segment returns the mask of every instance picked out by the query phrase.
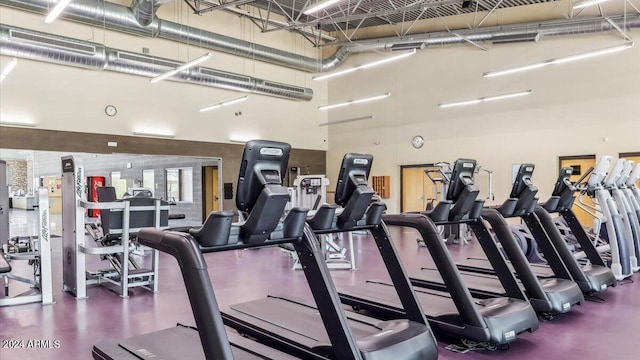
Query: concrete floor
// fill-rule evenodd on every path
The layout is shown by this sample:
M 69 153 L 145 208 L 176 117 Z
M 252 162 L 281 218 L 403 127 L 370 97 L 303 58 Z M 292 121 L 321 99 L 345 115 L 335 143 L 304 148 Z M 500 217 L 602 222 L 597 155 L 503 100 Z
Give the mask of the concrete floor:
M 62 291 L 62 249 L 61 238 L 52 238 L 53 253 L 54 305 L 43 306 L 34 304 L 0 308 L 0 359 L 90 359 L 92 344 L 108 338 L 124 338 L 173 326 L 178 322 L 193 323 L 193 318 L 177 262 L 163 253 L 160 262 L 160 291 L 156 295 L 142 289 L 133 289 L 125 300 L 105 288 L 95 286 L 88 288 L 89 299 L 77 300 L 71 295 Z M 456 354 L 444 349 L 445 343 L 440 343 L 440 359 L 606 359 L 629 360 L 638 358 L 634 340 L 640 332 L 640 291 L 638 283 L 629 283 L 609 290 L 604 304 L 589 302 L 551 321 L 542 323 L 539 330 L 532 334 L 524 334 L 505 351 Z M 267 248 L 205 255 L 215 292 L 221 308 L 240 302 L 260 298 L 270 294 L 286 294 L 309 299 L 311 296 L 303 272 L 291 270 L 292 260 L 278 248 Z M 387 276 L 372 239 L 364 234 L 354 236 L 358 271 L 336 270 L 331 273 L 338 288 L 361 282 L 370 278 L 383 279 Z M 391 231 L 399 253 L 408 272 L 416 271 L 422 266 L 431 264 L 427 250 L 416 246 L 417 233 L 412 230 L 392 227 Z M 448 246 L 454 257 L 460 258 L 480 254 L 479 246 L 473 243 L 465 246 L 455 245 Z M 29 265 L 15 261 L 12 264 L 18 274 L 29 275 L 31 271 Z M 9 349 L 7 340 L 17 340 L 20 348 Z M 11 283 L 12 292 L 22 291 L 21 285 Z M 34 348 L 38 345 L 50 345 L 57 348 Z M 34 340 L 50 340 L 49 344 L 32 342 Z

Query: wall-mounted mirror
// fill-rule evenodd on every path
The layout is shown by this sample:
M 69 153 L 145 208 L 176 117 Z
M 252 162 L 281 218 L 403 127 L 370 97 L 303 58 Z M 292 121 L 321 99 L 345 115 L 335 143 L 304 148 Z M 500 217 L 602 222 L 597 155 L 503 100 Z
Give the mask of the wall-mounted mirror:
M 166 190 L 167 200 L 173 203 L 183 202 L 193 202 L 193 190 L 194 186 L 193 179 L 193 169 L 190 167 L 185 167 L 181 168 L 169 168 L 165 169 L 166 179 L 165 186 L 166 184 Z
M 170 213 L 178 218 L 184 215 L 184 219 L 172 220 L 171 226 L 181 226 L 185 224 L 199 225 L 211 211 L 223 210 L 222 193 L 222 160 L 219 158 L 149 155 L 72 153 L 66 152 L 39 151 L 0 149 L 0 159 L 7 160 L 11 165 L 8 178 L 10 200 L 26 197 L 32 199 L 32 204 L 37 204 L 37 188 L 43 185 L 43 180 L 53 190 L 50 195 L 53 235 L 59 235 L 61 231 L 60 211 L 55 211 L 61 200 L 54 196 L 60 190 L 53 181 L 61 177 L 61 156 L 72 155 L 82 158 L 85 177 L 104 179 L 100 186 L 115 186 L 118 199 L 141 188 L 150 189 L 154 197 L 165 199 L 176 203 L 170 207 Z M 37 229 L 28 227 L 37 223 L 33 218 L 37 212 L 15 207 L 11 209 L 11 236 L 33 235 L 37 233 Z

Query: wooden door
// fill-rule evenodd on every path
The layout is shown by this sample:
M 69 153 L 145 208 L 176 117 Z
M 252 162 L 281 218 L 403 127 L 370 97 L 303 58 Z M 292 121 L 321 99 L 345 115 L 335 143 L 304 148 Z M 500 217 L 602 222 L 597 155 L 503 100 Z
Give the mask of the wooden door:
M 575 182 L 591 167 L 595 167 L 596 163 L 596 159 L 595 155 L 586 155 L 582 156 L 578 156 L 560 157 L 559 162 L 560 168 L 567 167 L 572 167 L 574 170 L 572 175 L 569 181 Z M 572 209 L 580 223 L 585 227 L 593 227 L 594 216 L 576 205 L 574 205 Z M 588 204 L 590 206 L 595 206 L 594 202 L 585 194 L 582 198 L 584 203 Z M 576 198 L 576 203 L 579 201 Z
M 217 166 L 202 166 L 202 192 L 203 200 L 202 198 L 203 210 L 203 222 L 210 212 L 220 210 L 219 187 L 219 171 Z
M 402 212 L 411 211 L 417 211 L 426 210 L 427 204 L 433 202 L 433 206 L 439 199 L 435 192 L 435 188 L 432 182 L 426 175 L 424 171 L 428 165 L 420 165 L 418 166 L 403 166 L 401 169 L 402 178 L 401 191 L 402 195 L 401 210 Z
M 211 185 L 212 183 L 213 199 L 213 207 L 214 211 L 217 211 L 222 210 L 220 206 L 220 192 L 219 187 L 220 189 L 219 174 L 218 168 L 216 165 L 214 168 L 213 166 L 212 176 L 212 180 Z

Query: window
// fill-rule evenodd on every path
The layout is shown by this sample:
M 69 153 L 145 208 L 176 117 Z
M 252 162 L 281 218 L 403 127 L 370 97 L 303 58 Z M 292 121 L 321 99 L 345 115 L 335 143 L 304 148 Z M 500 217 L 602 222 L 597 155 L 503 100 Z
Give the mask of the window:
M 154 169 L 147 169 L 142 171 L 142 187 L 150 189 L 151 191 L 155 193 L 155 184 L 154 173 Z
M 124 195 L 123 194 L 127 192 L 127 182 L 125 179 L 121 179 L 121 173 L 119 172 L 112 172 L 111 175 L 111 186 L 115 187 L 117 197 L 120 198 Z
M 171 168 L 166 170 L 166 188 L 167 200 L 177 202 L 193 202 L 193 179 L 192 168 Z

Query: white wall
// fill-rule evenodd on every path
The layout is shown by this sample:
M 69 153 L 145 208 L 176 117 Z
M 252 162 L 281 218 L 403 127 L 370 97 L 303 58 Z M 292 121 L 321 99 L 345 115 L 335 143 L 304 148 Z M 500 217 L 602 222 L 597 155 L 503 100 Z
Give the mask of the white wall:
M 203 65 L 208 67 L 313 89 L 315 98 L 308 103 L 250 94 L 248 101 L 206 113 L 199 113 L 198 108 L 245 95 L 244 93 L 168 81 L 150 84 L 148 78 L 103 71 L 86 70 L 20 59 L 17 67 L 0 85 L 0 118 L 4 121 L 31 121 L 36 123 L 38 129 L 62 130 L 125 135 L 132 135 L 132 131 L 167 132 L 175 134 L 177 139 L 183 139 L 216 142 L 228 142 L 229 138 L 265 138 L 288 141 L 296 148 L 324 150 L 326 146 L 327 128 L 317 128 L 317 124 L 326 122 L 326 114 L 316 111 L 317 106 L 326 103 L 327 85 L 310 80 L 311 74 L 244 58 L 214 52 L 214 57 Z M 44 16 L 0 6 L 0 23 L 95 42 L 111 47 L 142 53 L 142 47 L 148 48 L 151 55 L 184 61 L 200 56 L 209 50 L 154 38 L 133 36 L 61 20 L 48 25 L 43 22 Z M 193 15 L 184 2 L 175 1 L 160 8 L 158 14 L 160 18 L 220 33 L 237 38 L 312 57 L 321 57 L 320 51 L 299 35 L 284 31 L 262 34 L 258 28 L 247 20 L 218 11 L 199 16 Z M 104 109 L 109 103 L 118 107 L 118 114 L 114 117 L 105 116 Z M 0 56 L 0 66 L 4 66 L 11 58 Z M 234 116 L 236 111 L 241 111 L 243 116 Z M 309 126 L 315 131 L 305 131 Z
M 554 65 L 545 68 L 498 78 L 482 78 L 484 72 L 619 44 L 623 41 L 618 34 L 610 33 L 596 36 L 544 38 L 538 43 L 494 46 L 486 52 L 467 44 L 436 49 L 428 48 L 404 60 L 329 80 L 330 103 L 391 91 L 392 96 L 384 100 L 330 110 L 329 121 L 333 121 L 372 114 L 374 119 L 329 127 L 329 149 L 326 164 L 333 184 L 344 152 L 366 152 L 375 155 L 372 175 L 391 175 L 392 197 L 387 200 L 390 211 L 399 211 L 400 193 L 400 165 L 418 164 L 442 161 L 452 162 L 459 157 L 475 158 L 482 167 L 494 170 L 494 191 L 498 202 L 509 196 L 512 163 L 532 162 L 536 164 L 534 182 L 539 189 L 541 200 L 549 196 L 558 171 L 558 156 L 590 154 L 616 156 L 620 152 L 640 151 L 640 121 L 638 107 L 640 100 L 640 45 L 620 53 L 563 65 Z M 532 88 L 533 94 L 520 98 L 457 108 L 439 109 L 439 103 L 507 93 Z M 412 148 L 410 142 L 414 135 L 422 135 L 426 140 L 424 147 L 418 150 Z M 364 63 L 377 56 L 368 54 L 350 57 L 349 64 Z M 480 175 L 479 185 L 486 188 L 486 175 Z M 640 30 L 630 32 L 631 37 L 640 37 Z

